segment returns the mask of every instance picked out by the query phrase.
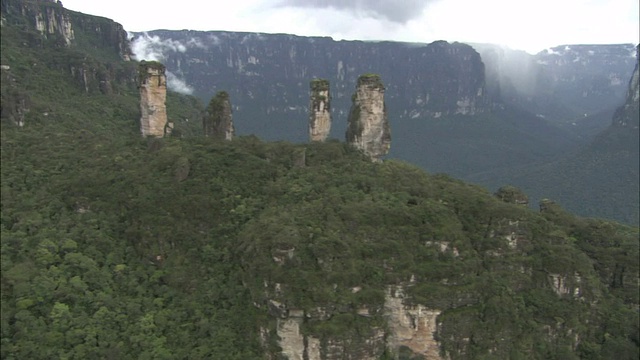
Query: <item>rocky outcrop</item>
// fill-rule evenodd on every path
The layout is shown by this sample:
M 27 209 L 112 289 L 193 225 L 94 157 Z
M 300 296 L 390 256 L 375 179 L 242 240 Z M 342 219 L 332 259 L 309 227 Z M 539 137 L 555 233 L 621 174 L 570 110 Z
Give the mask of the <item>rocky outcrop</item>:
M 235 132 L 232 117 L 232 109 L 228 93 L 224 91 L 219 91 L 210 101 L 203 119 L 203 128 L 205 136 L 218 139 L 229 140 L 233 138 Z
M 424 306 L 419 304 L 413 305 L 408 305 L 404 303 L 404 289 L 400 286 L 393 286 L 388 289 L 385 299 L 385 313 L 389 330 L 387 341 L 387 347 L 397 357 L 401 348 L 408 348 L 412 353 L 420 358 L 431 359 L 444 359 L 440 355 L 440 349 L 439 344 L 435 337 L 438 325 L 437 318 L 441 311 L 436 309 L 429 309 Z
M 430 63 L 430 71 L 417 74 L 411 81 L 421 85 L 419 90 L 412 95 L 416 108 L 408 114 L 410 118 L 422 117 L 426 116 L 436 118 L 447 115 L 475 115 L 489 110 L 491 106 L 485 87 L 485 67 L 479 54 L 470 45 L 459 43 L 449 43 L 445 41 L 437 41 L 428 45 L 421 61 Z
M 572 276 L 568 275 L 554 274 L 549 274 L 549 278 L 550 284 L 554 292 L 559 296 L 568 296 L 576 298 L 579 298 L 581 294 L 581 290 L 580 285 L 582 282 L 582 278 L 576 271 Z
M 391 142 L 391 138 L 384 96 L 385 89 L 379 75 L 373 74 L 366 74 L 359 77 L 357 84 L 356 91 L 352 97 L 352 106 L 349 115 L 346 136 L 347 143 L 355 147 L 361 151 L 375 162 L 381 161 L 381 157 L 385 155 L 389 152 Z
M 25 18 L 31 27 L 41 34 L 45 38 L 57 41 L 62 45 L 69 47 L 72 43 L 75 37 L 71 19 L 69 13 L 63 7 L 61 3 L 54 0 L 30 0 L 25 1 L 11 0 L 3 0 L 1 9 L 3 21 L 10 21 L 17 16 Z
M 638 129 L 640 119 L 640 88 L 639 73 L 640 51 L 640 45 L 638 45 L 636 49 L 636 65 L 628 85 L 628 89 L 625 103 L 616 110 L 613 119 L 613 125 L 616 126 L 628 127 Z
M 313 359 L 320 359 L 319 354 L 319 349 L 315 346 L 311 349 L 306 349 L 305 342 L 314 344 L 314 343 L 318 342 L 316 338 L 305 339 L 305 337 L 301 332 L 301 326 L 304 318 L 297 313 L 289 315 L 286 319 L 278 319 L 277 324 L 277 332 L 279 339 L 279 345 L 282 349 L 282 354 L 286 356 L 288 360 L 302 360 L 306 358 Z M 310 352 L 313 357 L 309 357 Z
M 396 358 L 405 356 L 411 353 L 412 358 L 443 359 L 440 354 L 440 345 L 435 336 L 438 325 L 437 318 L 442 311 L 435 309 L 431 309 L 419 304 L 410 304 L 402 286 L 388 286 L 383 307 L 379 309 L 361 307 L 356 310 L 338 309 L 341 307 L 320 307 L 307 311 L 300 309 L 288 309 L 286 305 L 274 300 L 268 300 L 268 313 L 276 319 L 276 328 L 277 342 L 280 349 L 279 354 L 272 354 L 277 357 L 281 355 L 290 360 L 330 360 L 347 359 L 370 360 L 379 359 L 386 353 Z M 380 315 L 386 325 L 372 327 L 368 333 L 357 333 L 339 336 L 318 335 L 302 329 L 310 323 L 331 323 L 332 318 L 345 315 L 344 311 L 354 311 L 355 316 L 367 318 Z M 262 328 L 263 338 L 268 338 L 268 330 Z
M 0 119 L 5 119 L 18 126 L 22 127 L 25 123 L 25 117 L 31 106 L 31 100 L 27 92 L 21 89 L 20 88 L 8 65 L 1 65 L 0 74 L 0 82 L 1 86 L 0 97 Z
M 109 19 L 77 13 L 64 8 L 60 2 L 48 0 L 32 0 L 28 1 L 6 0 L 1 3 L 2 25 L 20 29 L 22 37 L 19 41 L 33 47 L 59 48 L 64 47 L 81 51 L 96 51 L 90 56 L 71 53 L 64 57 L 53 57 L 46 59 L 45 65 L 50 68 L 64 71 L 71 75 L 75 82 L 85 93 L 92 94 L 100 93 L 105 94 L 119 93 L 124 89 L 135 85 L 135 67 L 119 63 L 123 60 L 128 61 L 132 55 L 127 33 L 121 25 Z M 77 42 L 76 37 L 83 39 Z
M 309 122 L 309 135 L 310 141 L 318 141 L 322 142 L 326 140 L 331 130 L 331 109 L 330 104 L 331 100 L 330 96 L 329 81 L 325 79 L 315 79 L 310 82 L 310 93 L 311 91 L 309 109 L 310 113 Z
M 84 40 L 84 45 L 91 44 L 101 52 L 105 49 L 114 49 L 120 58 L 127 61 L 131 59 L 132 53 L 127 34 L 122 25 L 110 19 L 73 12 L 65 9 L 60 1 L 52 0 L 3 0 L 1 5 L 2 25 L 24 24 L 24 20 L 28 21 L 27 26 L 40 34 L 42 38 L 32 37 L 29 42 L 33 46 L 43 46 L 44 40 L 67 47 L 76 46 L 76 32 L 80 31 Z
M 522 191 L 516 187 L 507 185 L 498 189 L 494 195 L 501 200 L 505 202 L 520 205 L 527 206 L 529 202 L 528 196 Z
M 158 62 L 148 62 L 142 61 L 139 66 L 140 107 L 141 111 L 140 129 L 143 136 L 151 136 L 160 137 L 164 136 L 167 123 L 166 104 L 166 90 L 167 92 L 165 69 L 164 65 Z
M 102 48 L 109 51 L 110 56 L 116 55 L 120 59 L 127 61 L 133 59 L 133 54 L 127 31 L 123 27 L 122 25 L 109 19 L 95 16 L 87 16 L 83 14 L 72 13 L 72 21 L 77 31 L 82 31 L 92 38 L 92 42 L 95 44 L 96 48 Z
M 385 331 L 380 327 L 372 328 L 369 334 L 359 334 L 357 338 L 352 336 L 331 336 L 327 337 L 305 334 L 302 329 L 307 321 L 328 321 L 334 315 L 329 309 L 319 308 L 308 312 L 298 309 L 286 309 L 286 306 L 275 301 L 270 301 L 270 314 L 277 316 L 276 331 L 280 353 L 289 360 L 334 360 L 345 359 L 374 360 L 379 359 L 385 350 Z M 368 311 L 360 310 L 358 316 L 369 316 Z

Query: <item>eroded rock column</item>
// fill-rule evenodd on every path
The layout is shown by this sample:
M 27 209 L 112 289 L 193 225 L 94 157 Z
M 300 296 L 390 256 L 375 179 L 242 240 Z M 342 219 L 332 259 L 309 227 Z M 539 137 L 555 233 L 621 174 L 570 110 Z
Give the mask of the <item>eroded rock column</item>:
M 324 79 L 315 79 L 310 82 L 310 106 L 309 133 L 310 141 L 317 141 L 324 142 L 330 133 L 331 125 L 330 98 L 329 81 Z
M 219 91 L 211 100 L 207 108 L 207 111 L 203 119 L 203 127 L 205 136 L 219 139 L 232 140 L 235 131 L 232 116 L 232 109 L 228 93 L 224 91 Z
M 384 99 L 384 93 L 385 89 L 379 76 L 375 74 L 367 74 L 359 76 L 355 94 L 352 97 L 352 105 L 348 120 L 348 126 L 346 134 L 346 142 L 361 150 L 375 162 L 381 161 L 381 157 L 385 155 L 389 152 L 391 140 L 390 131 Z
M 139 79 L 140 99 L 141 117 L 140 124 L 141 134 L 146 137 L 148 136 L 163 137 L 167 122 L 166 105 L 166 93 L 167 89 L 166 84 L 165 66 L 158 62 L 152 61 L 150 62 L 142 61 L 139 66 Z

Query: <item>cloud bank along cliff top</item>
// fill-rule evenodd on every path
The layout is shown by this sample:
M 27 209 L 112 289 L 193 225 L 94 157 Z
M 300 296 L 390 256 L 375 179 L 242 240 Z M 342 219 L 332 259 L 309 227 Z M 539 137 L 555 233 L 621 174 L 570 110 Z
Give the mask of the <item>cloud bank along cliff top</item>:
M 330 36 L 337 40 L 389 40 L 428 43 L 437 40 L 499 44 L 533 53 L 558 45 L 571 44 L 608 44 L 640 42 L 639 27 L 639 4 L 637 0 L 504 0 L 325 0 L 238 0 L 230 2 L 185 0 L 178 2 L 141 0 L 133 2 L 124 0 L 100 1 L 64 0 L 64 6 L 72 10 L 110 18 L 122 24 L 127 31 L 145 31 L 158 29 L 181 30 L 217 30 L 292 34 L 304 36 Z

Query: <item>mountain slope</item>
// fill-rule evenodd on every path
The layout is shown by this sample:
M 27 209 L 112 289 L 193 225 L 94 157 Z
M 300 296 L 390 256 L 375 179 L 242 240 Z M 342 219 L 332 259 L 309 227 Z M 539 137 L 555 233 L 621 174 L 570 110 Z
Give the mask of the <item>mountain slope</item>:
M 638 80 L 638 63 L 628 83 L 626 102 L 615 111 L 610 126 L 596 137 L 592 142 L 576 151 L 568 154 L 551 163 L 523 168 L 516 172 L 509 170 L 492 174 L 476 174 L 474 180 L 490 182 L 505 181 L 520 187 L 534 198 L 540 199 L 546 197 L 552 198 L 578 214 L 615 219 L 636 225 L 640 221 L 638 204 L 640 203 L 640 173 L 638 159 L 640 159 L 640 135 L 638 131 L 640 88 Z
M 221 142 L 201 135 L 142 139 L 136 121 L 137 95 L 129 80 L 114 81 L 114 93 L 90 92 L 67 68 L 80 55 L 97 66 L 130 68 L 130 64 L 97 40 L 60 46 L 50 44 L 28 19 L 17 16 L 3 26 L 2 61 L 12 61 L 7 73 L 11 85 L 2 88 L 3 116 L 0 122 L 0 199 L 0 357 L 8 359 L 96 358 L 101 359 L 271 359 L 275 358 L 340 359 L 439 358 L 462 359 L 492 358 L 557 359 L 600 358 L 636 359 L 638 355 L 638 229 L 607 221 L 580 219 L 545 201 L 541 213 L 502 200 L 480 188 L 442 175 L 432 175 L 398 160 L 374 164 L 346 144 L 334 141 L 318 144 L 265 143 L 252 136 Z M 73 19 L 90 22 L 101 19 L 68 12 L 51 2 L 4 2 L 1 14 L 9 20 L 6 6 L 31 6 L 30 11 L 69 15 L 76 38 L 82 34 Z M 169 106 L 183 105 L 181 116 L 188 117 L 193 98 L 175 96 Z M 116 59 L 102 62 L 91 56 L 92 51 L 110 51 Z M 5 102 L 27 93 L 31 101 L 17 102 L 5 112 Z M 55 52 L 61 68 L 45 62 Z M 19 70 L 32 63 L 34 78 Z M 45 45 L 21 45 L 30 37 Z M 39 112 L 53 108 L 54 116 Z M 15 37 L 3 36 L 10 27 Z M 185 119 L 182 129 L 192 129 Z
M 308 141 L 309 82 L 316 77 L 329 79 L 333 122 L 329 138 L 344 139 L 351 95 L 355 89 L 357 76 L 367 72 L 379 74 L 386 87 L 385 95 L 392 140 L 388 157 L 409 161 L 430 172 L 442 172 L 494 189 L 520 178 L 525 180 L 516 182 L 535 198 L 550 196 L 586 216 L 605 216 L 623 221 L 635 218 L 634 199 L 622 195 L 629 189 L 616 186 L 575 187 L 568 181 L 526 181 L 541 166 L 545 166 L 545 179 L 561 175 L 565 164 L 552 172 L 549 164 L 578 151 L 609 125 L 614 108 L 623 100 L 626 79 L 632 71 L 631 45 L 573 46 L 557 48 L 535 56 L 474 45 L 483 56 L 466 44 L 440 42 L 428 44 L 344 41 L 277 34 L 159 30 L 136 34 L 133 43 L 139 57 L 162 59 L 173 74 L 206 102 L 218 90 L 228 91 L 234 113 L 234 124 L 239 135 L 253 134 L 266 140 Z M 595 171 L 578 175 L 593 177 L 584 181 L 590 184 L 603 183 Z M 613 169 L 615 162 L 609 162 L 612 171 L 621 172 L 627 167 Z M 620 207 L 607 200 L 623 201 Z M 574 163 L 579 169 L 587 164 Z M 559 191 L 546 191 L 555 187 Z

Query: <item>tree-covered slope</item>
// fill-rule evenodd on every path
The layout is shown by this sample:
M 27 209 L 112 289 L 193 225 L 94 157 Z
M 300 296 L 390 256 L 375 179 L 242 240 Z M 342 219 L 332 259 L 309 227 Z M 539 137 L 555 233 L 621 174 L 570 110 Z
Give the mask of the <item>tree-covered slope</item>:
M 303 325 L 304 333 L 326 342 L 348 339 L 344 353 L 357 354 L 373 329 L 383 326 L 388 316 L 383 309 L 389 286 L 403 286 L 407 294 L 405 302 L 439 310 L 437 334 L 440 350 L 452 358 L 512 357 L 531 358 L 634 358 L 637 354 L 637 229 L 603 221 L 578 219 L 552 206 L 541 214 L 499 200 L 481 189 L 443 176 L 432 176 L 404 163 L 372 164 L 341 143 L 298 145 L 260 142 L 250 137 L 222 143 L 203 138 L 142 140 L 134 136 L 113 140 L 91 135 L 60 134 L 42 137 L 46 125 L 28 129 L 2 128 L 2 358 L 257 358 L 280 351 L 276 321 L 282 314 L 272 311 L 273 302 L 311 314 L 318 308 L 325 309 L 325 317 L 309 316 Z M 260 344 L 260 329 L 271 336 Z M 364 306 L 371 316 L 358 315 Z
M 244 359 L 303 358 L 314 359 L 369 358 L 374 359 L 436 357 L 456 359 L 636 359 L 638 355 L 638 229 L 607 221 L 578 218 L 545 201 L 541 213 L 516 204 L 526 197 L 513 189 L 503 189 L 499 196 L 444 175 L 432 175 L 398 160 L 373 164 L 348 145 L 335 141 L 314 144 L 266 143 L 250 136 L 222 142 L 200 136 L 201 104 L 192 98 L 170 95 L 167 107 L 183 136 L 144 139 L 139 135 L 137 91 L 128 76 L 110 78 L 110 88 L 75 77 L 69 66 L 77 58 L 85 70 L 118 69 L 135 74 L 135 65 L 122 58 L 117 45 L 105 47 L 83 24 L 109 20 L 72 13 L 51 2 L 3 1 L 2 53 L 2 113 L 0 137 L 0 357 L 4 359 Z M 68 43 L 54 34 L 35 32 L 14 6 L 26 6 L 25 13 L 43 11 L 70 16 L 76 39 Z M 92 51 L 108 51 L 112 57 L 99 57 Z
M 578 214 L 613 219 L 636 225 L 640 222 L 639 208 L 640 198 L 640 149 L 638 123 L 640 119 L 640 86 L 638 80 L 638 62 L 628 82 L 626 101 L 616 109 L 611 118 L 609 127 L 597 135 L 594 140 L 575 151 L 566 154 L 551 162 L 490 173 L 475 174 L 470 178 L 476 181 L 509 183 L 519 186 L 535 198 L 550 197 L 560 202 L 568 209 Z

